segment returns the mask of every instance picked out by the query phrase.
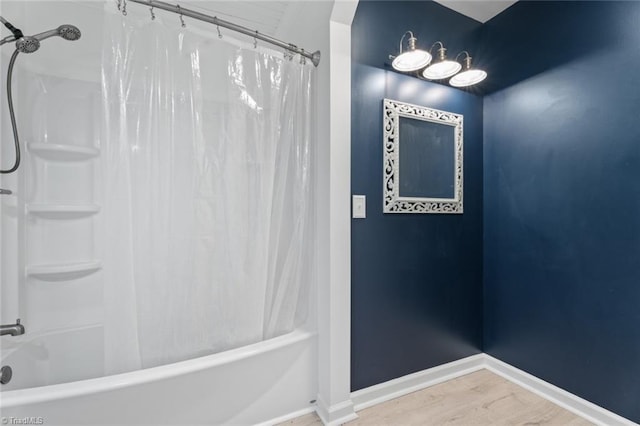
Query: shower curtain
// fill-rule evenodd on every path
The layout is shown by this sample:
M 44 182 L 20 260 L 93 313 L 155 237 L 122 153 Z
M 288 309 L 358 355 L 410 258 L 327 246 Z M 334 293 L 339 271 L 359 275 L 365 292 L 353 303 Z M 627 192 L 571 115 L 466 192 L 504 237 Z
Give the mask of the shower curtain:
M 172 15 L 150 20 L 147 9 L 130 7 L 126 18 L 110 9 L 106 15 L 102 82 L 105 113 L 102 144 L 104 217 L 104 297 L 105 367 L 108 374 L 161 365 L 230 349 L 287 333 L 305 320 L 312 265 L 313 219 L 311 172 L 311 94 L 313 66 L 283 57 L 282 53 L 234 40 L 231 32 L 219 39 L 213 26 L 198 30 L 191 20 L 187 28 L 181 28 Z

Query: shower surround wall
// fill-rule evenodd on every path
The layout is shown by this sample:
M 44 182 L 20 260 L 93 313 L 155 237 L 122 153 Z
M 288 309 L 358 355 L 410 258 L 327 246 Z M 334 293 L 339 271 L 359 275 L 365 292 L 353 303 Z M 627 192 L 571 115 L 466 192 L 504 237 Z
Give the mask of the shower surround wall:
M 367 195 L 367 218 L 352 220 L 352 332 L 351 389 L 356 390 L 481 352 L 482 337 L 482 98 L 459 90 L 419 80 L 383 69 L 389 54 L 397 51 L 400 38 L 405 31 L 412 30 L 418 39 L 418 44 L 428 49 L 431 43 L 441 39 L 453 55 L 463 49 L 473 49 L 469 37 L 480 24 L 433 2 L 398 2 L 360 1 L 352 29 L 352 193 Z M 383 214 L 382 139 L 382 98 L 387 98 L 453 112 L 464 115 L 464 214 Z
M 2 14 L 29 34 L 56 27 L 64 22 L 75 21 L 85 30 L 80 40 L 71 42 L 55 37 L 44 41 L 37 53 L 18 55 L 13 85 L 23 162 L 16 175 L 2 175 L 2 185 L 15 191 L 15 196 L 2 197 L 3 246 L 1 292 L 3 325 L 20 317 L 27 333 L 18 337 L 3 337 L 0 354 L 4 365 L 11 365 L 14 374 L 10 383 L 2 386 L 2 402 L 12 390 L 98 377 L 103 374 L 103 354 L 102 301 L 103 279 L 101 270 L 99 169 L 100 145 L 100 49 L 101 19 L 94 19 L 102 9 L 85 3 L 2 2 Z M 0 106 L 3 122 L 3 163 L 14 156 L 4 151 L 12 141 L 5 98 Z M 2 47 L 3 74 L 14 44 L 10 43 Z
M 91 69 L 83 68 L 84 74 L 64 72 L 69 63 L 60 59 L 76 52 L 77 45 L 55 38 L 42 43 L 42 50 L 30 55 L 20 54 L 17 59 L 13 85 L 17 119 L 21 142 L 22 162 L 19 170 L 13 175 L 2 175 L 2 186 L 14 190 L 14 195 L 3 198 L 2 226 L 10 238 L 3 240 L 2 272 L 2 324 L 12 323 L 19 317 L 28 332 L 24 336 L 3 338 L 1 354 L 3 365 L 11 365 L 14 374 L 11 382 L 1 387 L 3 391 L 46 385 L 97 377 L 103 374 L 102 284 L 99 240 L 98 167 L 95 162 L 99 156 L 99 126 L 100 84 L 90 81 Z M 3 163 L 14 157 L 6 102 L 3 98 L 2 112 L 3 120 Z M 3 13 L 25 28 L 37 28 L 30 16 L 14 4 L 3 6 Z M 14 47 L 9 44 L 3 47 L 3 59 Z M 56 55 L 57 59 L 46 69 L 42 65 Z M 55 27 L 49 22 L 45 22 L 46 27 Z
M 507 88 L 485 98 L 484 110 L 485 306 L 485 352 L 634 421 L 640 423 L 640 205 L 640 126 L 637 118 L 640 95 L 638 88 L 640 2 L 519 2 L 485 25 L 486 49 L 496 55 L 489 78 Z

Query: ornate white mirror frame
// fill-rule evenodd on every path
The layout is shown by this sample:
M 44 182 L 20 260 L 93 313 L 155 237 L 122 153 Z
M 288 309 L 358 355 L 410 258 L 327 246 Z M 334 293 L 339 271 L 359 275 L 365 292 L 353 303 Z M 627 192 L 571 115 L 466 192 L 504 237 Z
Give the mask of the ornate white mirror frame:
M 383 177 L 384 181 L 384 213 L 463 213 L 463 115 L 433 109 L 392 100 L 384 99 L 383 115 L 384 151 Z M 454 131 L 454 167 L 453 198 L 438 198 L 404 197 L 400 196 L 400 134 L 399 130 L 401 117 L 452 126 Z

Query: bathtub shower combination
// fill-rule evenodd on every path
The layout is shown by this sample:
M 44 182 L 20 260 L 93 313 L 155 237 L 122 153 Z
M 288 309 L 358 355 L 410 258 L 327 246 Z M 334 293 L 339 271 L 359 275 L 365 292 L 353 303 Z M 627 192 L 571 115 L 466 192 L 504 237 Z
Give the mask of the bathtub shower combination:
M 12 53 L 8 69 L 3 69 L 10 101 L 2 110 L 1 250 L 2 258 L 2 379 L 0 406 L 4 417 L 41 417 L 46 424 L 207 424 L 264 422 L 310 405 L 315 393 L 316 337 L 307 320 L 313 274 L 314 208 L 312 173 L 311 108 L 314 67 L 320 56 L 252 31 L 256 41 L 242 41 L 211 26 L 176 25 L 176 14 L 155 12 L 162 9 L 242 32 L 242 28 L 191 10 L 155 1 L 151 10 L 129 2 L 107 2 L 100 12 L 102 26 L 84 27 L 81 21 L 30 37 L 15 28 L 19 23 L 3 11 L 3 21 L 13 33 L 2 41 L 3 58 Z M 52 61 L 38 68 L 27 53 L 48 50 L 46 59 L 55 60 L 55 50 L 72 55 L 71 43 L 39 43 L 52 35 L 73 41 L 77 48 L 103 52 L 98 64 L 85 64 L 94 74 L 77 67 L 67 73 L 52 71 Z M 285 54 L 257 40 L 288 46 Z

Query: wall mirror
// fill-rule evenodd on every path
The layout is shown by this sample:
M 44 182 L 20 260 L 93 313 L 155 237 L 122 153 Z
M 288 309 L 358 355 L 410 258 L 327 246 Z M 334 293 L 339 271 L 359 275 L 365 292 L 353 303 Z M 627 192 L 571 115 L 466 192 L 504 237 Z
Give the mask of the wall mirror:
M 463 213 L 463 119 L 462 115 L 409 104 L 384 98 L 383 112 L 384 156 L 384 213 Z

